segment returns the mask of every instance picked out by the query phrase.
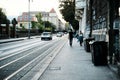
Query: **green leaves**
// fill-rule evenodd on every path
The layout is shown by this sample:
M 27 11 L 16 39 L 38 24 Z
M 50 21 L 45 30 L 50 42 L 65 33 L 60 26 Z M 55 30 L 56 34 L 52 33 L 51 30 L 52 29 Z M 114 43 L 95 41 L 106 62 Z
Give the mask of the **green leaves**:
M 9 24 L 10 22 L 7 18 L 7 16 L 5 14 L 2 10 L 2 8 L 0 8 L 0 24 Z
M 62 1 L 59 6 L 60 10 L 61 13 L 64 19 L 72 25 L 75 30 L 78 30 L 79 26 L 79 23 L 76 19 L 75 21 L 75 1 L 73 0 L 64 0 L 66 1 Z

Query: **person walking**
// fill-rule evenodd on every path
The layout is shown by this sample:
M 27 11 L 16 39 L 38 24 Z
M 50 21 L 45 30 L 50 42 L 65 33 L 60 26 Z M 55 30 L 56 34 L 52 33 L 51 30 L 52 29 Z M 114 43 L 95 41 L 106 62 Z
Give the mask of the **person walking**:
M 69 37 L 69 42 L 70 46 L 72 46 L 73 38 L 73 33 L 72 29 L 70 29 L 68 39 Z
M 80 30 L 79 38 L 80 46 L 82 46 L 83 40 L 83 34 Z
M 80 33 L 76 32 L 75 37 L 76 38 L 78 39 L 79 38 L 79 34 Z

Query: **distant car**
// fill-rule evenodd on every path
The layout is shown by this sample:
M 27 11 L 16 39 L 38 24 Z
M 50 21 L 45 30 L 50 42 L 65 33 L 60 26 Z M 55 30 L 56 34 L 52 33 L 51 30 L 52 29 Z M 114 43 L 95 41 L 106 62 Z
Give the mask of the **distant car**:
M 67 32 L 63 32 L 66 34 L 67 34 Z
M 50 32 L 43 32 L 41 35 L 41 40 L 52 40 L 52 33 Z
M 62 37 L 62 33 L 60 32 L 58 32 L 57 35 L 57 37 Z

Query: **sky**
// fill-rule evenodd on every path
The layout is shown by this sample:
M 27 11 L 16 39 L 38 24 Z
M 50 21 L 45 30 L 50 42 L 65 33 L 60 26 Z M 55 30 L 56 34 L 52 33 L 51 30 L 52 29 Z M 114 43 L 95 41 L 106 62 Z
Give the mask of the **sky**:
M 0 8 L 1 6 L 4 10 L 5 8 L 6 14 L 8 17 L 14 16 L 18 16 L 22 14 L 22 12 L 28 12 L 28 4 L 29 0 L 0 0 Z M 55 9 L 59 17 L 60 19 L 61 17 L 61 16 L 58 9 L 59 5 L 59 0 L 30 0 L 30 11 L 50 11 L 53 7 Z

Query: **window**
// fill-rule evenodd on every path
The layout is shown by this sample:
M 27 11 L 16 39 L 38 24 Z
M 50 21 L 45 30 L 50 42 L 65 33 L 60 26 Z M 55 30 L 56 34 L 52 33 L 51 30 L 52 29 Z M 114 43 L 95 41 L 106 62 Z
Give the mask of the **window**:
M 21 22 L 20 25 L 21 28 L 23 26 Z
M 22 21 L 22 16 L 19 17 L 20 21 Z

